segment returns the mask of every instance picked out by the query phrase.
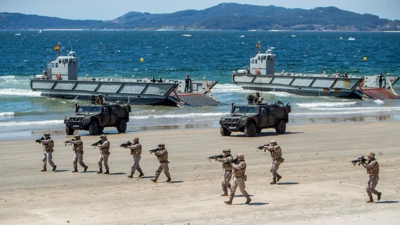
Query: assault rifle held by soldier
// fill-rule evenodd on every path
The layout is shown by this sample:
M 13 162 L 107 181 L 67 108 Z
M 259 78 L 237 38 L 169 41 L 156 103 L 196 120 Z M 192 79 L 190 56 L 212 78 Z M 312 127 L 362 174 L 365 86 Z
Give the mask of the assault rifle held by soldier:
M 42 140 L 45 140 L 45 137 L 43 136 L 40 138 L 35 140 L 35 142 L 40 143 L 41 143 Z
M 102 144 L 103 140 L 100 140 L 90 145 L 95 147 L 99 144 Z
M 72 145 L 71 141 L 75 141 L 74 137 L 73 139 L 70 139 L 64 142 L 65 146 L 67 146 L 67 144 L 70 145 Z
M 160 149 L 158 148 L 153 149 L 149 150 L 150 153 L 152 154 Z
M 358 159 L 354 160 L 351 161 L 351 164 L 352 162 L 355 167 L 356 163 L 358 163 L 359 167 L 361 163 L 364 163 L 368 160 L 363 156 L 359 157 Z
M 211 163 L 211 159 L 217 160 L 219 158 L 224 158 L 224 155 L 220 154 L 222 155 L 216 155 L 208 157 L 208 158 Z
M 121 142 L 120 147 L 127 147 L 133 144 L 132 142 L 128 141 L 126 142 L 122 143 Z
M 261 150 L 266 146 L 269 146 L 269 142 L 268 144 L 264 144 L 263 146 L 258 146 L 258 149 Z M 264 151 L 265 151 L 265 150 L 264 149 Z

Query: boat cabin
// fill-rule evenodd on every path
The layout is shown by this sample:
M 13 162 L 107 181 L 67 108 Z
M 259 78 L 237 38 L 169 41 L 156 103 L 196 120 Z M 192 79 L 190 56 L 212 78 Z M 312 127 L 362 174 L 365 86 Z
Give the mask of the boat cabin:
M 47 70 L 43 71 L 43 75 L 36 75 L 36 78 L 46 79 L 65 80 L 78 80 L 78 59 L 75 55 L 75 51 L 70 51 L 67 56 L 63 56 L 61 55 L 56 58 L 56 60 L 47 63 Z
M 274 75 L 275 73 L 275 67 L 274 67 L 276 55 L 272 53 L 272 49 L 268 49 L 265 53 L 259 52 L 255 57 L 251 58 L 250 59 L 250 66 L 248 71 L 246 72 L 251 74 L 260 75 Z

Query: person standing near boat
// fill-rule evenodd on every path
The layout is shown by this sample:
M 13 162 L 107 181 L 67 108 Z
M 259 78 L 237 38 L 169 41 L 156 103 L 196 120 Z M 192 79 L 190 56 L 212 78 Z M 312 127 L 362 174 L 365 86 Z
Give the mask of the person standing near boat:
M 383 73 L 380 73 L 379 78 L 379 88 L 382 88 L 382 86 L 386 86 L 387 85 L 383 85 L 383 80 L 384 82 L 385 78 L 382 74 Z
M 192 83 L 192 82 L 189 76 L 189 74 L 186 75 L 185 84 L 185 88 L 184 92 L 186 93 L 193 92 L 191 91 Z

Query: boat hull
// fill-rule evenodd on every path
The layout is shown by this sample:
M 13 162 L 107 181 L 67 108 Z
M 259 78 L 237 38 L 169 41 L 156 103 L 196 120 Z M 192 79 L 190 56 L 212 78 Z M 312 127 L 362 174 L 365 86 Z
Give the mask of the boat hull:
M 302 76 L 261 75 L 245 74 L 233 74 L 233 83 L 242 86 L 243 89 L 259 91 L 281 91 L 299 95 L 314 96 L 330 96 L 348 98 L 359 97 L 353 93 L 355 89 L 364 80 L 361 78 L 339 78 L 315 76 L 312 75 Z

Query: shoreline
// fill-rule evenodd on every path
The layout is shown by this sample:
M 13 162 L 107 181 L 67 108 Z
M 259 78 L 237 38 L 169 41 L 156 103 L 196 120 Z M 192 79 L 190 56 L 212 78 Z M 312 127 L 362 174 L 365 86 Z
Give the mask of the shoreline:
M 86 173 L 82 173 L 82 167 L 78 166 L 79 173 L 72 173 L 72 146 L 64 146 L 65 137 L 54 137 L 55 143 L 54 161 L 58 171 L 41 173 L 41 163 L 42 146 L 29 139 L 19 141 L 7 140 L 1 142 L 1 150 L 2 154 L 0 166 L 3 184 L 0 188 L 0 206 L 2 210 L 0 220 L 7 224 L 59 224 L 63 223 L 80 224 L 218 224 L 226 222 L 244 221 L 254 224 L 293 224 L 374 224 L 378 223 L 395 224 L 400 220 L 398 212 L 400 181 L 398 174 L 400 157 L 398 153 L 398 133 L 400 121 L 317 124 L 302 124 L 291 126 L 284 135 L 276 135 L 274 130 L 269 129 L 254 138 L 248 138 L 238 132 L 230 137 L 221 137 L 217 128 L 162 130 L 120 134 L 106 134 L 111 143 L 110 168 L 110 175 L 96 174 L 99 152 L 89 145 L 98 140 L 98 136 L 83 136 L 84 146 L 84 161 L 90 167 Z M 244 152 L 247 165 L 246 173 L 248 177 L 246 188 L 252 199 L 251 205 L 244 205 L 245 200 L 238 189 L 232 206 L 224 204 L 228 197 L 221 197 L 221 164 L 214 161 L 209 162 L 207 157 L 218 154 L 225 148 L 232 148 L 232 155 Z M 380 179 L 376 189 L 384 194 L 381 201 L 370 204 L 364 203 L 367 199 L 365 188 L 367 177 L 364 167 L 354 166 L 350 161 L 366 154 L 373 150 L 380 165 Z M 268 168 L 271 162 L 270 155 L 255 148 L 274 138 L 282 148 L 285 161 L 280 167 L 279 172 L 284 178 L 276 185 L 270 185 L 271 175 Z M 164 143 L 169 152 L 170 169 L 172 183 L 165 183 L 166 177 L 162 172 L 158 183 L 151 182 L 158 164 L 154 156 L 147 151 L 155 147 L 160 143 Z M 131 139 L 137 135 L 143 147 L 142 157 L 140 164 L 145 175 L 142 179 L 136 172 L 133 179 L 127 178 L 132 162 L 128 149 L 120 148 L 119 144 Z

